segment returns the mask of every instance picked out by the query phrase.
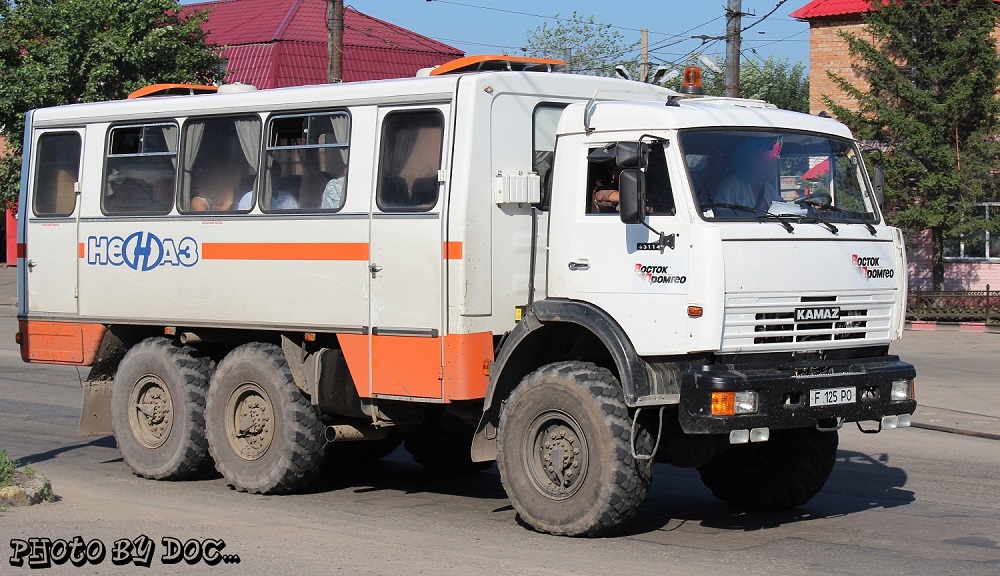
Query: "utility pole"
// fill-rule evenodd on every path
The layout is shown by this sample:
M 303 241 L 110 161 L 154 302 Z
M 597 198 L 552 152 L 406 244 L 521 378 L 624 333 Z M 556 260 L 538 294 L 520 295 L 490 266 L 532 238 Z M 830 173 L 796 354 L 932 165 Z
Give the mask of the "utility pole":
M 640 36 L 641 52 L 641 56 L 639 76 L 639 81 L 644 82 L 648 82 L 649 63 L 648 58 L 648 29 L 642 28 Z
M 571 62 L 572 56 L 572 49 L 568 46 L 564 48 L 564 57 L 565 65 L 564 72 L 568 74 L 572 72 Z
M 726 45 L 725 80 L 725 96 L 730 97 L 740 97 L 740 84 L 739 71 L 741 49 L 741 18 L 743 14 L 741 0 L 728 0 L 726 15 L 727 21 Z
M 343 0 L 327 0 L 328 59 L 328 83 L 338 83 L 343 81 L 343 41 L 344 19 L 344 5 Z

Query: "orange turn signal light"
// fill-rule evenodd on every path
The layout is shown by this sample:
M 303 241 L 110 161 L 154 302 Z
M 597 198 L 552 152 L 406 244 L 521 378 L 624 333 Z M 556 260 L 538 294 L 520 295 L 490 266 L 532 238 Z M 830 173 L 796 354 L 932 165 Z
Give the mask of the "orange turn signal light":
M 689 317 L 694 318 L 698 318 L 702 317 L 703 313 L 703 307 L 699 306 L 688 306 L 687 311 Z
M 735 392 L 712 392 L 711 397 L 711 412 L 713 416 L 733 416 L 735 412 L 736 397 Z

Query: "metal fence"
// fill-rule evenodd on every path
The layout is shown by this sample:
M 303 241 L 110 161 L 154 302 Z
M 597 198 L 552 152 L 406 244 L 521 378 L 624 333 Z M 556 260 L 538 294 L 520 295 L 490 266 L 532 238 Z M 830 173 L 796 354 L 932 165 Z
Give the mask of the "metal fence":
M 1000 300 L 996 291 L 991 291 L 989 284 L 984 291 L 929 291 L 913 290 L 908 294 L 907 313 L 907 320 L 924 321 L 983 322 L 988 324 L 1000 322 Z

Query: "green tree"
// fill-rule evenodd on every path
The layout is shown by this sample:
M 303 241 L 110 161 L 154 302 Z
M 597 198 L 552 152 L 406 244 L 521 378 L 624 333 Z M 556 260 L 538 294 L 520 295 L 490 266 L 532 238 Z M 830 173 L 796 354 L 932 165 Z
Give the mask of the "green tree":
M 801 62 L 792 63 L 787 59 L 780 59 L 770 55 L 765 61 L 745 60 L 740 63 L 740 94 L 743 98 L 764 100 L 783 109 L 808 113 L 809 109 L 809 83 L 805 65 Z M 697 57 L 693 57 L 686 64 L 703 68 L 703 88 L 706 95 L 723 96 L 725 92 L 725 74 L 713 72 L 698 61 Z M 676 90 L 680 87 L 681 77 L 676 77 L 663 84 Z M 714 59 L 720 63 L 720 68 L 724 68 L 723 59 L 718 56 Z
M 223 62 L 216 47 L 208 45 L 202 25 L 207 16 L 206 11 L 184 12 L 176 0 L 0 0 L 0 131 L 7 140 L 7 152 L 0 157 L 0 208 L 8 208 L 16 201 L 19 185 L 25 112 L 30 109 L 63 104 L 124 98 L 132 90 L 156 82 L 187 82 L 210 83 L 220 78 Z
M 564 59 L 566 47 L 572 50 L 570 68 L 573 73 L 603 76 L 612 76 L 616 65 L 630 63 L 636 59 L 626 57 L 637 48 L 638 42 L 628 43 L 619 31 L 613 29 L 611 25 L 599 22 L 592 16 L 585 18 L 574 12 L 570 18 L 560 18 L 556 13 L 556 23 L 551 25 L 547 22 L 535 29 L 527 31 L 527 44 L 524 50 L 528 56 Z
M 887 213 L 895 224 L 911 232 L 932 231 L 933 282 L 935 289 L 943 289 L 944 276 L 943 258 L 945 237 L 980 232 L 988 225 L 973 207 L 997 192 L 992 172 L 1000 159 L 1000 146 L 994 133 L 998 112 L 997 88 L 1000 60 L 993 34 L 1000 16 L 1000 9 L 993 0 L 938 0 L 884 4 L 876 0 L 865 18 L 865 36 L 842 33 L 865 85 L 856 87 L 849 79 L 828 72 L 835 84 L 849 96 L 854 106 L 841 106 L 825 95 L 824 101 L 834 115 L 849 126 L 860 139 L 881 143 L 886 150 L 885 161 Z

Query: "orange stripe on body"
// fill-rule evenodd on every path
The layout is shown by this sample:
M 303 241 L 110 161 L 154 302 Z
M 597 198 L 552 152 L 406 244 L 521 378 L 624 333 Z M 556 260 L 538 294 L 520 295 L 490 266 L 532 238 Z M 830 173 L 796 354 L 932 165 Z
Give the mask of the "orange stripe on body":
M 462 259 L 463 255 L 463 242 L 445 242 L 443 246 L 443 259 Z
M 380 394 L 405 397 L 442 399 L 446 401 L 484 399 L 490 378 L 485 368 L 493 359 L 493 334 L 481 333 L 448 335 L 443 337 L 444 358 L 442 363 L 442 337 L 370 336 L 373 355 L 371 365 L 373 372 L 371 392 L 368 388 L 369 372 L 368 335 L 337 335 L 349 369 L 360 397 L 365 398 Z
M 208 260 L 335 260 L 366 261 L 369 257 L 369 245 L 365 243 L 206 243 L 201 246 L 202 258 Z
M 82 259 L 83 258 L 85 257 L 85 244 L 81 242 L 81 243 L 78 244 L 78 258 Z

